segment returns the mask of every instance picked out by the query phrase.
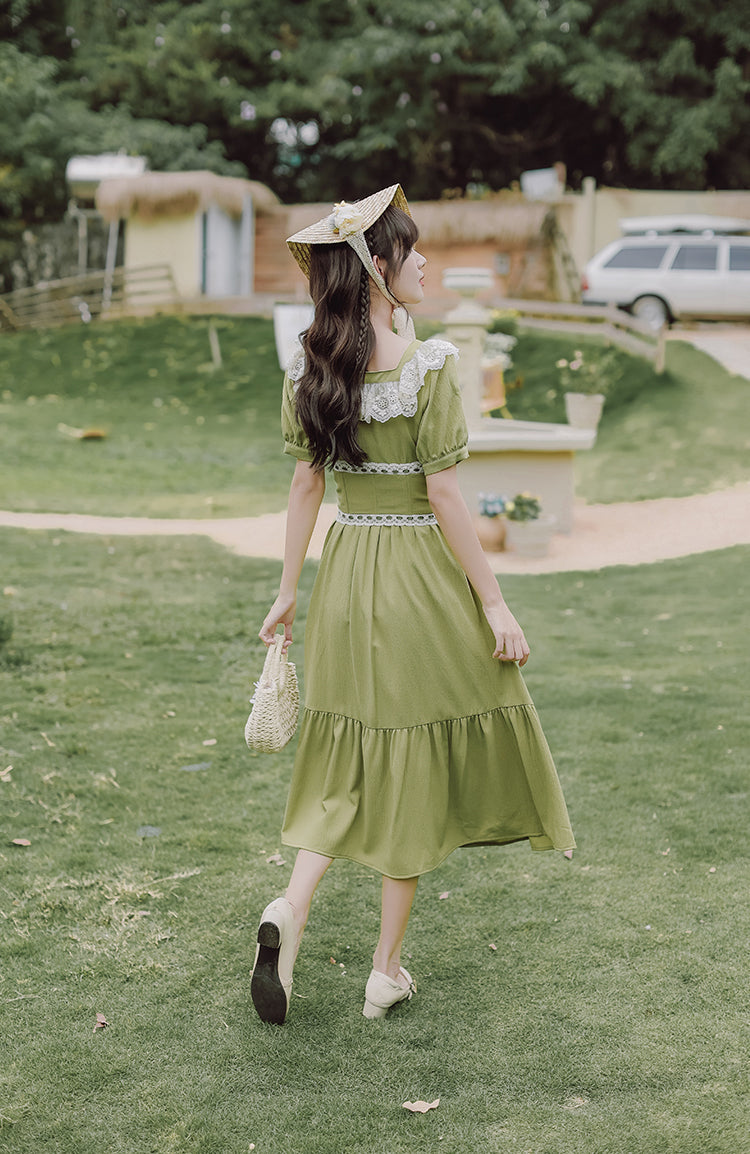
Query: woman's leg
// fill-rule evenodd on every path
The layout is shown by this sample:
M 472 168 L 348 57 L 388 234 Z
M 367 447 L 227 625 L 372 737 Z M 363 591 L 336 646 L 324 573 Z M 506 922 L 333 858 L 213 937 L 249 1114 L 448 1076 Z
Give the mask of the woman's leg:
M 383 876 L 382 883 L 382 905 L 380 937 L 373 958 L 373 968 L 397 981 L 401 962 L 400 952 L 419 878 L 395 879 Z
M 317 886 L 331 863 L 333 859 L 304 849 L 299 849 L 285 897 L 293 908 L 297 933 L 296 949 L 298 948 L 308 917 L 311 901 Z

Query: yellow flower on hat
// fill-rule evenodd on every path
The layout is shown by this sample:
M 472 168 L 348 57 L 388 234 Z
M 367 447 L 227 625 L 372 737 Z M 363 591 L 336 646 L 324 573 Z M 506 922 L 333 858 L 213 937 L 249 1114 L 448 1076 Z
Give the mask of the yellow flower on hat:
M 365 223 L 363 214 L 356 206 L 346 202 L 338 202 L 334 207 L 330 220 L 332 230 L 343 240 L 361 230 Z

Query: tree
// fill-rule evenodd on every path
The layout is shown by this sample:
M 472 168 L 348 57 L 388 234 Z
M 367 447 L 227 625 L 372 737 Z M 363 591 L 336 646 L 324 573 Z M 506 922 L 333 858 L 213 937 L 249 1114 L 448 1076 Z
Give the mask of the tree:
M 413 197 L 438 197 L 444 190 L 508 186 L 523 170 L 565 161 L 574 186 L 587 174 L 604 183 L 659 188 L 744 187 L 750 185 L 750 160 L 744 143 L 750 129 L 750 23 L 745 0 L 507 0 L 188 0 L 119 0 L 7 0 L 0 8 L 1 37 L 28 61 L 29 74 L 14 81 L 30 100 L 31 123 L 21 126 L 17 102 L 0 134 L 11 150 L 1 161 L 8 183 L 0 203 L 24 203 L 23 213 L 59 210 L 64 189 L 51 198 L 39 174 L 60 171 L 64 153 L 101 147 L 144 151 L 154 167 L 175 168 L 200 165 L 219 171 L 244 172 L 269 184 L 287 200 L 354 196 L 400 178 Z

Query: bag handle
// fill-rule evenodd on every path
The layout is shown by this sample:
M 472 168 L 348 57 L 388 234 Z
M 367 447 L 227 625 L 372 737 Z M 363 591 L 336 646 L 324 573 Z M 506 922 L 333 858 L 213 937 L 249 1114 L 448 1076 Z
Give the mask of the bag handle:
M 278 681 L 280 691 L 283 691 L 286 679 L 287 654 L 283 649 L 284 638 L 283 634 L 277 634 L 268 650 L 262 673 L 262 681 L 265 686 L 272 685 L 274 681 Z

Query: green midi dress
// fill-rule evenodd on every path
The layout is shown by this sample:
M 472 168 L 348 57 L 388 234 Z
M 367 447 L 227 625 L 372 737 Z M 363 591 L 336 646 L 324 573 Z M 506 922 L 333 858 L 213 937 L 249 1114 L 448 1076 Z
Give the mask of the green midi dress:
M 428 503 L 426 477 L 468 457 L 467 432 L 455 369 L 456 349 L 444 340 L 411 343 L 395 370 L 366 373 L 358 438 L 368 460 L 358 470 L 340 463 L 334 468 L 339 510 L 326 539 L 310 602 L 305 633 L 305 701 L 282 835 L 283 844 L 356 861 L 393 878 L 413 877 L 433 869 L 457 847 L 528 841 L 534 850 L 570 850 L 575 844 L 558 778 L 537 714 L 517 665 L 491 658 L 495 642 L 478 598 L 444 538 Z M 285 377 L 281 422 L 286 452 L 303 461 L 311 454 L 295 414 L 294 392 L 304 364 L 300 350 Z

